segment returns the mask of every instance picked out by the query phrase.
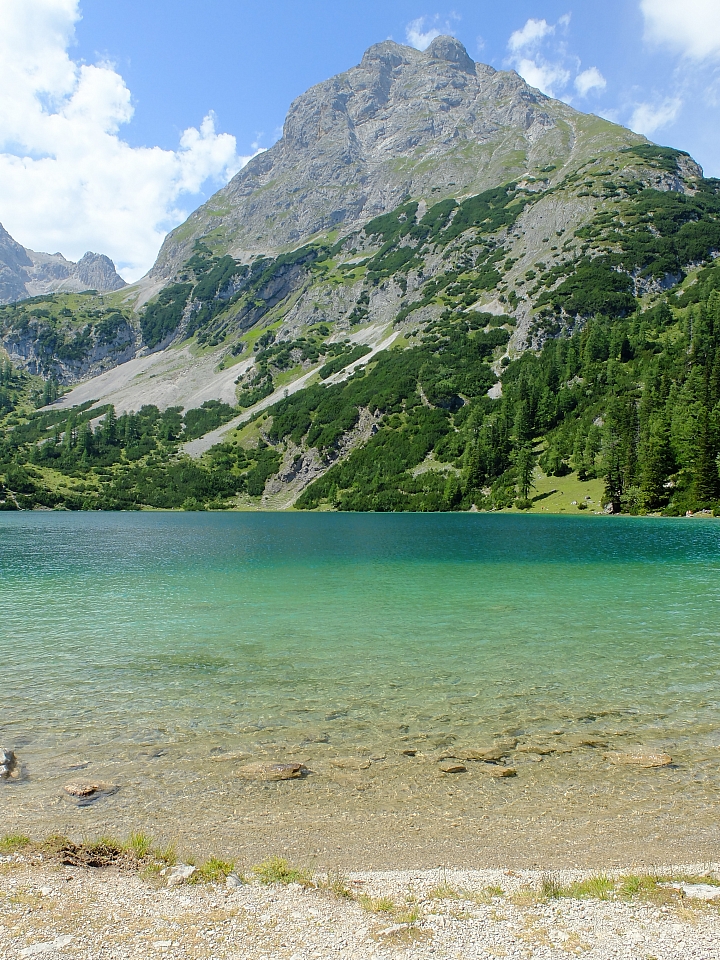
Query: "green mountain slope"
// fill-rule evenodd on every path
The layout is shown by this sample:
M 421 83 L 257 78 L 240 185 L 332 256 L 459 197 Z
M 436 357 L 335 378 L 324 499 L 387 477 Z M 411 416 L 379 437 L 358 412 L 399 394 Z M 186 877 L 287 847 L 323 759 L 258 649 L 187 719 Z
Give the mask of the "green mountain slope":
M 284 139 L 262 169 L 302 170 L 311 150 L 322 147 L 326 174 L 339 163 L 337 130 L 351 131 L 361 162 L 383 146 L 377 134 L 376 100 L 389 112 L 383 173 L 364 180 L 362 205 L 309 236 L 318 197 L 301 191 L 289 206 L 304 240 L 293 247 L 275 223 L 251 251 L 239 251 L 235 229 L 245 230 L 267 201 L 284 210 L 282 197 L 250 170 L 229 186 L 222 230 L 201 211 L 169 239 L 150 284 L 102 296 L 58 294 L 0 308 L 0 339 L 20 378 L 33 373 L 61 386 L 107 371 L 61 399 L 62 406 L 33 412 L 29 388 L 8 398 L 0 413 L 0 501 L 6 508 L 63 505 L 74 508 L 218 507 L 374 510 L 537 509 L 556 504 L 555 480 L 574 491 L 573 509 L 583 509 L 590 489 L 593 509 L 681 512 L 717 506 L 720 441 L 720 267 L 720 183 L 706 179 L 688 154 L 646 143 L 628 131 L 542 97 L 518 80 L 473 64 L 454 42 L 423 55 L 382 44 L 358 70 L 312 90 L 291 111 Z M 468 155 L 465 181 L 447 182 L 448 171 L 468 142 L 480 143 L 482 132 L 459 123 L 481 96 L 493 163 Z M 426 131 L 415 105 L 408 113 L 398 94 L 411 88 L 424 90 L 429 104 L 452 88 L 452 121 Z M 182 386 L 200 371 L 224 390 L 200 406 Z M 130 358 L 146 365 L 120 388 L 108 373 Z M 402 131 L 429 144 L 420 177 Z M 316 109 L 340 91 L 346 97 L 325 125 L 317 125 Z M 372 74 L 383 82 L 362 115 L 362 85 Z M 394 201 L 370 218 L 381 185 Z M 361 114 L 371 126 L 357 133 Z

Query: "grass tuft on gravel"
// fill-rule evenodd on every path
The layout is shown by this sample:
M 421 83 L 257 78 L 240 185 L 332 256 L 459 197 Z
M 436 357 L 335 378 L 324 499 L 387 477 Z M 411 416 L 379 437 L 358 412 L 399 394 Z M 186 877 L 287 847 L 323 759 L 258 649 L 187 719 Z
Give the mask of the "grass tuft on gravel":
M 292 883 L 297 883 L 309 886 L 312 882 L 312 875 L 307 871 L 292 867 L 286 859 L 279 857 L 272 857 L 252 867 L 252 873 L 261 883 L 266 884 L 280 883 L 286 885 Z
M 31 841 L 29 837 L 19 834 L 9 834 L 0 838 L 0 853 L 5 854 L 17 852 L 31 845 Z
M 210 857 L 207 861 L 197 868 L 195 873 L 191 877 L 189 881 L 191 884 L 204 883 L 221 883 L 225 881 L 229 874 L 233 872 L 235 866 L 234 861 L 227 861 L 214 857 Z

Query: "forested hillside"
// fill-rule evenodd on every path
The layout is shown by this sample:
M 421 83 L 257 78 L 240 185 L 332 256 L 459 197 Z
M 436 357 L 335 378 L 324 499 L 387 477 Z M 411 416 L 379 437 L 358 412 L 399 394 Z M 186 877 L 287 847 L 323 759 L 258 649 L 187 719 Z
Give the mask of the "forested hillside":
M 283 139 L 168 236 L 156 268 L 140 285 L 104 294 L 56 293 L 0 307 L 0 507 L 86 509 L 197 508 L 389 510 L 571 510 L 681 514 L 720 507 L 720 187 L 684 152 L 648 143 L 629 131 L 544 97 L 517 77 L 474 64 L 456 41 L 443 37 L 424 54 L 387 43 L 370 49 L 360 66 L 311 90 L 292 105 Z M 387 114 L 397 135 L 412 130 L 421 146 L 373 164 L 388 135 L 378 118 Z M 416 84 L 427 102 L 444 104 L 449 83 L 455 92 L 434 134 L 417 102 L 408 106 L 403 84 Z M 315 119 L 337 86 L 350 98 L 327 129 Z M 364 123 L 351 172 L 343 132 L 354 110 Z M 367 77 L 381 77 L 393 96 L 373 103 L 371 123 L 364 98 Z M 493 156 L 484 154 L 485 124 L 492 127 Z M 312 166 L 320 181 L 302 186 Z M 373 170 L 365 186 L 354 176 Z
M 689 510 L 718 509 L 720 498 L 720 267 L 708 266 L 698 271 L 684 287 L 625 317 L 595 315 L 569 335 L 547 339 L 539 352 L 528 351 L 502 368 L 502 397 L 487 396 L 496 379 L 489 362 L 509 337 L 494 315 L 447 310 L 406 344 L 382 353 L 343 382 L 326 387 L 321 381 L 262 412 L 250 426 L 255 438 L 246 444 L 241 436 L 215 447 L 198 463 L 178 454 L 180 443 L 226 420 L 237 411 L 213 402 L 184 416 L 176 409 L 143 408 L 138 413 L 116 417 L 112 408 L 21 414 L 30 385 L 6 363 L 2 371 L 3 437 L 0 453 L 5 508 L 61 505 L 71 508 L 230 507 L 239 495 L 259 499 L 280 470 L 285 482 L 291 482 L 308 463 L 325 461 L 326 467 L 304 490 L 295 505 L 306 510 L 320 507 L 350 510 L 438 510 L 530 508 L 538 476 L 562 477 L 573 472 L 581 482 L 601 477 L 605 491 L 603 503 L 615 512 L 680 514 Z M 366 440 L 338 458 L 338 449 L 366 417 L 373 424 Z

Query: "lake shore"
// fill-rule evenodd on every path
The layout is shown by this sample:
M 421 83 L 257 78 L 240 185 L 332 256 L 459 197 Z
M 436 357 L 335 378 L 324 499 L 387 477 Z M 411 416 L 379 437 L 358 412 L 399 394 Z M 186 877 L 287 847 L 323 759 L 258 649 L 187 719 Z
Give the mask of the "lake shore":
M 720 956 L 720 864 L 703 864 L 658 868 L 652 876 L 620 872 L 609 875 L 581 871 L 441 870 L 280 876 L 257 868 L 246 877 L 219 875 L 216 882 L 193 884 L 193 875 L 177 883 L 170 871 L 142 875 L 135 870 L 83 868 L 20 852 L 0 857 L 0 890 L 4 903 L 0 956 L 19 960 L 31 956 L 145 960 L 151 957 L 323 960 L 340 956 L 349 960 L 454 957 L 529 957 L 553 960 L 579 954 L 596 959 L 652 957 L 658 960 L 714 960 Z

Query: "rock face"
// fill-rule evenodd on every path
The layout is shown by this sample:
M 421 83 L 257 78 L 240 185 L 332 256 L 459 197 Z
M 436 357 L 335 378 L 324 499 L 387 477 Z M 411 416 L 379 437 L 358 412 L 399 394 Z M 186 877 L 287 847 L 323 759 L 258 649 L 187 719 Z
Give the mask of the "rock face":
M 239 258 L 252 252 L 272 252 L 343 224 L 345 229 L 396 207 L 406 195 L 434 202 L 448 196 L 476 193 L 528 173 L 561 166 L 573 151 L 578 133 L 574 122 L 583 115 L 532 88 L 514 72 L 501 72 L 473 61 L 461 43 L 452 37 L 438 37 L 424 53 L 388 40 L 370 47 L 359 65 L 310 89 L 291 104 L 281 140 L 257 157 L 165 240 L 151 275 L 159 280 L 171 277 L 192 252 L 194 241 L 213 231 L 213 244 Z M 644 139 L 623 130 L 628 144 Z
M 0 223 L 0 304 L 9 303 L 29 297 L 41 295 L 57 291 L 78 292 L 90 289 L 107 292 L 125 287 L 125 281 L 117 274 L 113 262 L 105 255 L 88 252 L 76 263 L 67 260 L 59 253 L 54 254 L 38 253 L 25 248 L 11 237 Z

